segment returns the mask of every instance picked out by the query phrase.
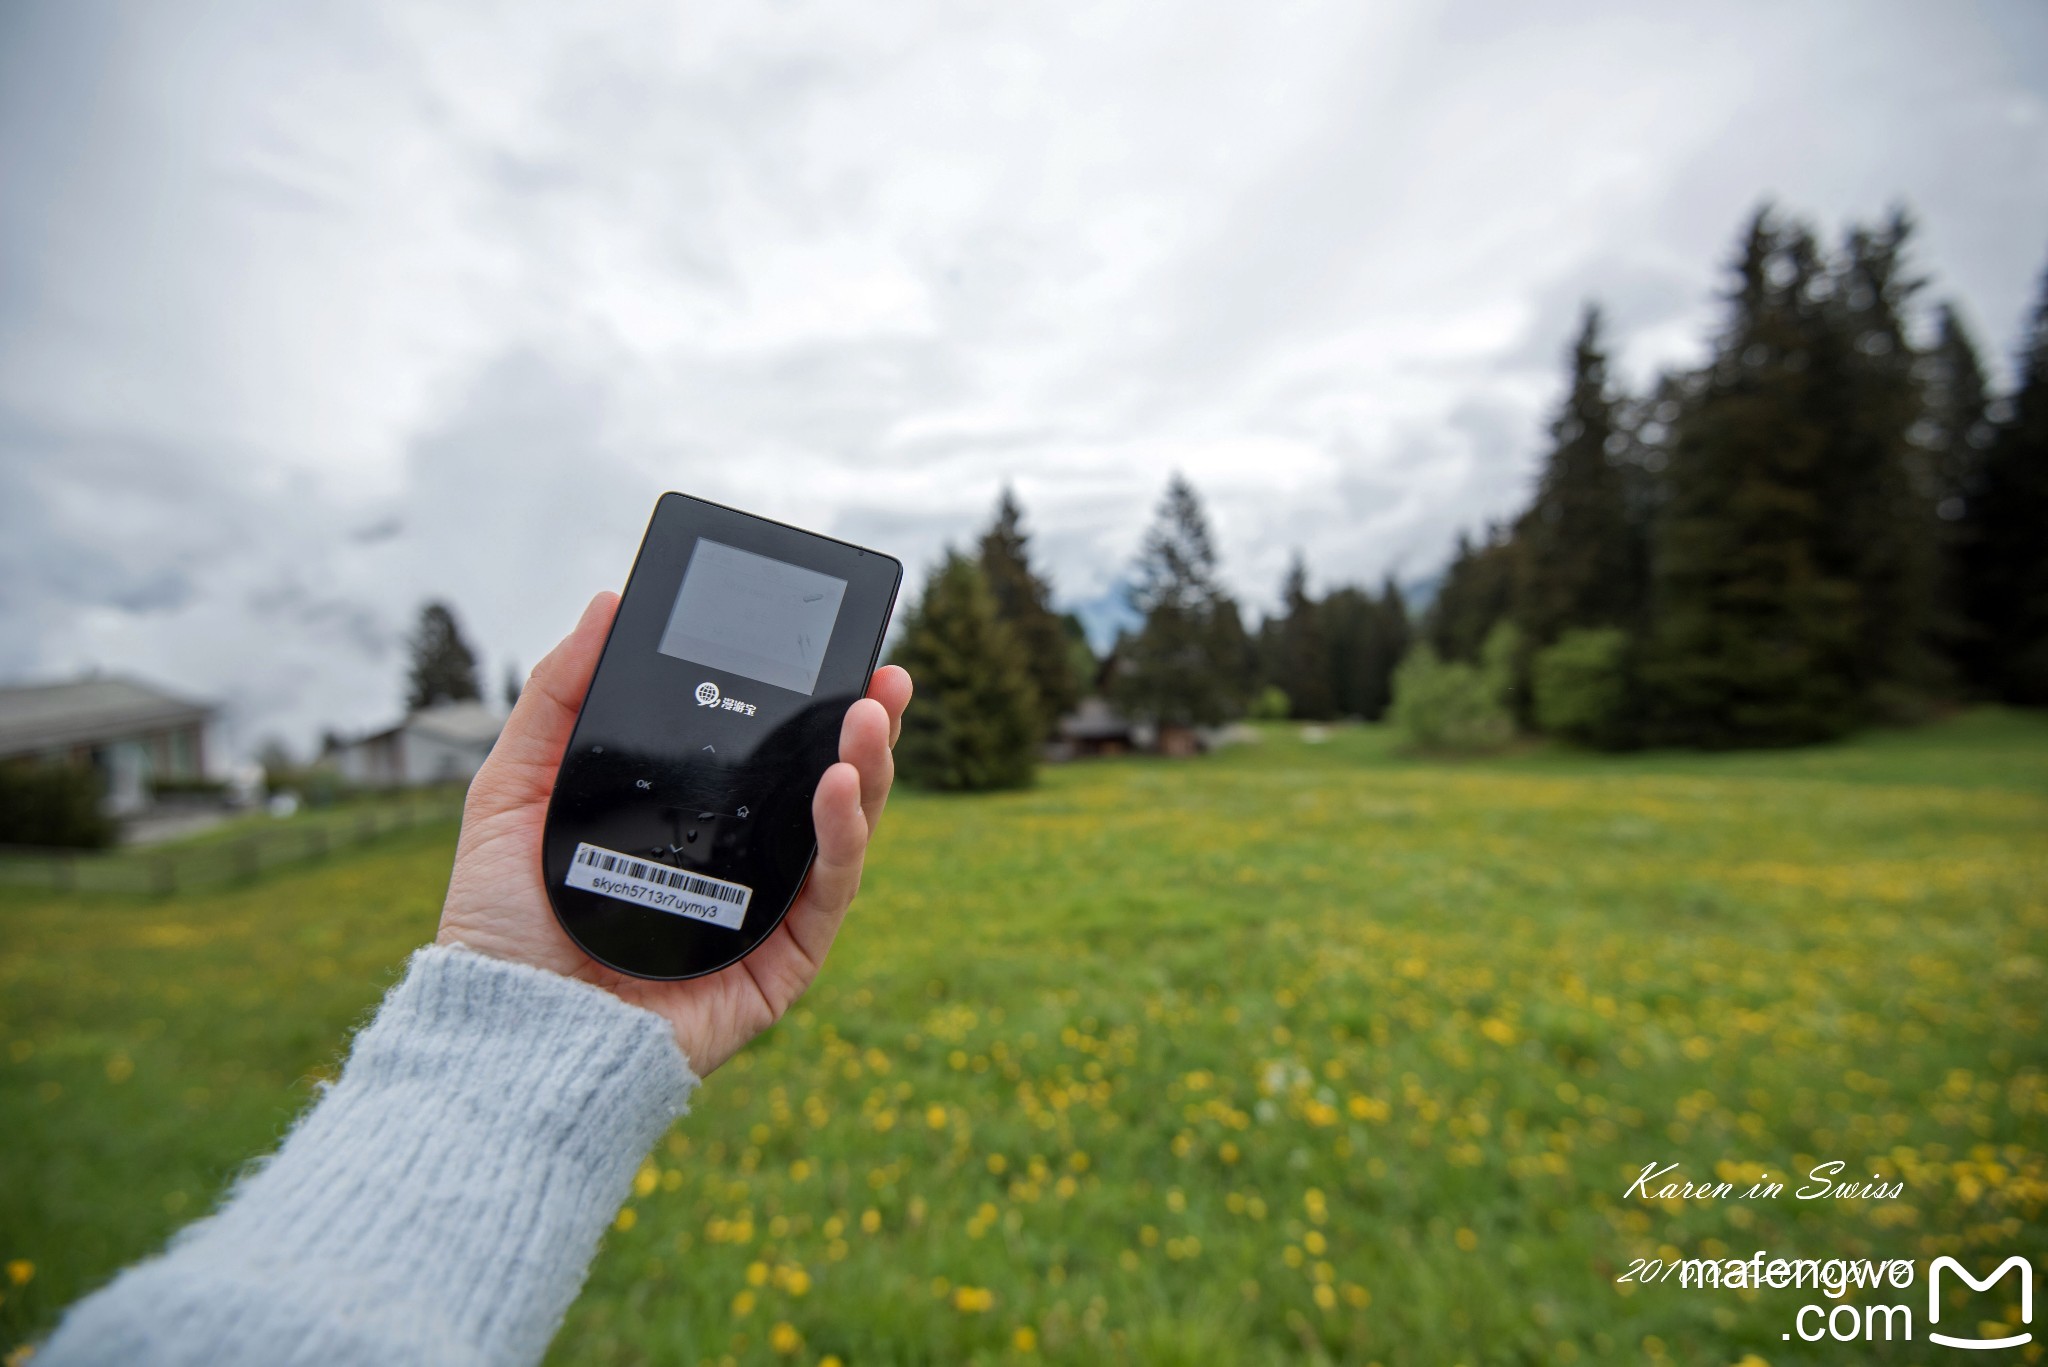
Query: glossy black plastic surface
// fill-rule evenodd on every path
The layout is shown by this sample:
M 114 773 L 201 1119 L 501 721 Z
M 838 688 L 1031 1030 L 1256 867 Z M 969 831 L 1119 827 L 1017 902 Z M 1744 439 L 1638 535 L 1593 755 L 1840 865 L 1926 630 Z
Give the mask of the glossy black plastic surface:
M 835 760 L 844 713 L 866 692 L 900 581 L 901 565 L 889 556 L 672 492 L 657 504 L 554 787 L 543 837 L 543 871 L 556 916 L 572 939 L 601 963 L 639 977 L 676 980 L 714 972 L 739 960 L 773 932 L 801 887 L 816 848 L 811 803 L 818 780 Z M 699 537 L 844 579 L 847 588 L 810 696 L 658 652 L 657 647 Z M 753 889 L 742 926 L 732 929 L 565 884 L 580 842 Z M 698 688 L 707 682 L 754 712 L 699 704 Z

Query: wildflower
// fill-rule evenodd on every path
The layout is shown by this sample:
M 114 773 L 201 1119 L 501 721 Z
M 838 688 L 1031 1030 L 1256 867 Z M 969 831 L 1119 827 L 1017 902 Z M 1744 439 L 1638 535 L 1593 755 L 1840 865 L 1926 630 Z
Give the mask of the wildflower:
M 1029 1326 L 1019 1326 L 1013 1331 L 1012 1342 L 1016 1350 L 1023 1353 L 1029 1353 L 1035 1351 L 1037 1344 L 1037 1336 L 1034 1329 Z
M 747 1267 L 745 1275 L 748 1284 L 753 1287 L 759 1287 L 764 1285 L 768 1282 L 770 1275 L 770 1270 L 766 1263 L 761 1261 L 754 1261 Z
M 1330 1286 L 1326 1284 L 1318 1283 L 1314 1288 L 1312 1295 L 1317 1306 L 1324 1311 L 1329 1311 L 1334 1309 L 1337 1303 L 1337 1296 Z
M 26 1284 L 33 1278 L 36 1269 L 33 1263 L 26 1259 L 13 1259 L 6 1264 L 6 1275 L 11 1284 L 18 1287 Z
M 750 1314 L 756 1303 L 755 1294 L 749 1290 L 743 1290 L 736 1294 L 731 1303 L 731 1313 L 736 1317 L 743 1317 Z
M 872 1234 L 878 1231 L 881 1225 L 881 1215 L 877 1209 L 870 1208 L 864 1211 L 860 1219 L 860 1227 L 864 1233 Z
M 783 1354 L 793 1354 L 801 1348 L 803 1340 L 799 1331 L 792 1325 L 786 1322 L 779 1322 L 769 1332 L 769 1344 L 774 1351 Z
M 954 1308 L 963 1313 L 984 1313 L 992 1309 L 995 1300 L 992 1290 L 963 1285 L 955 1289 L 953 1296 Z
M 1461 1227 L 1454 1236 L 1458 1248 L 1463 1251 L 1470 1252 L 1477 1248 L 1478 1237 L 1473 1229 Z
M 944 1107 L 935 1103 L 928 1107 L 926 1114 L 926 1121 L 929 1127 L 934 1130 L 943 1129 L 948 1121 L 947 1113 Z
M 627 1206 L 620 1210 L 615 1219 L 615 1228 L 621 1232 L 629 1231 L 634 1228 L 637 1222 L 637 1213 L 634 1208 Z

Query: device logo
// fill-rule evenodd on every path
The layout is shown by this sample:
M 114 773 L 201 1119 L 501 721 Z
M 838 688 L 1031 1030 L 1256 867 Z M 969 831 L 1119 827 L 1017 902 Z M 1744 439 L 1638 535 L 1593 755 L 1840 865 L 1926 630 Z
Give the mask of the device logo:
M 756 715 L 756 705 L 740 701 L 729 696 L 723 696 L 715 683 L 707 680 L 699 684 L 693 692 L 699 707 L 713 707 L 750 716 Z
M 1979 1280 L 1952 1257 L 1942 1256 L 1933 1261 L 1929 1274 L 1929 1325 L 1939 1321 L 1941 1275 L 1944 1268 L 1951 1270 L 1976 1291 L 1987 1291 L 2010 1270 L 2019 1269 L 2021 1281 L 2021 1321 L 2031 1325 L 2033 1301 L 2033 1269 L 2026 1258 L 2016 1254 L 2006 1260 L 1989 1277 Z M 1994 1339 L 1957 1338 L 1930 1330 L 1928 1336 L 1931 1342 L 1959 1349 L 1989 1350 L 2023 1346 L 2031 1341 L 2031 1331 Z

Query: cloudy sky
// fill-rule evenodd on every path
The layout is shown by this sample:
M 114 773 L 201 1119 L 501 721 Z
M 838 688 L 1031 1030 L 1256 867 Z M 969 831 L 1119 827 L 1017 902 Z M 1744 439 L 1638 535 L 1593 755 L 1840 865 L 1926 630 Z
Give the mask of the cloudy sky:
M 398 709 L 409 620 L 426 597 L 451 600 L 495 679 L 541 655 L 595 588 L 620 584 L 656 494 L 678 488 L 876 546 L 918 568 L 982 521 L 1003 482 L 1016 485 L 1059 599 L 1083 604 L 1112 589 L 1171 470 L 1185 470 L 1208 500 L 1231 585 L 1257 611 L 1299 547 L 1320 584 L 1435 571 L 1458 530 L 1513 511 L 1527 490 L 1576 310 L 1589 297 L 1606 304 L 1625 375 L 1696 358 L 1738 224 L 1766 196 L 1835 232 L 1902 199 L 1922 220 L 1921 265 L 2002 360 L 2048 256 L 2048 10 L 2036 3 L 1679 5 L 1248 3 L 568 5 L 39 3 L 5 6 L 0 45 L 0 681 L 123 669 L 225 704 L 231 744 L 379 724 Z

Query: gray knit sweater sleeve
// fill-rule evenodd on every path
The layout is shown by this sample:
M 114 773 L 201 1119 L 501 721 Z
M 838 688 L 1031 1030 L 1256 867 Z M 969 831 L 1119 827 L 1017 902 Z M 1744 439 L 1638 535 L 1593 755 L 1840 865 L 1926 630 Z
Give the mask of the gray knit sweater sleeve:
M 378 1366 L 534 1364 L 544 1353 L 645 1153 L 684 1107 L 697 1081 L 664 1020 L 586 984 L 453 948 L 423 948 L 355 1042 L 342 1076 L 297 1124 L 279 1151 L 241 1181 L 217 1213 L 183 1230 L 163 1255 L 131 1268 L 74 1307 L 37 1357 L 38 1367 L 90 1364 L 374 1364 Z

